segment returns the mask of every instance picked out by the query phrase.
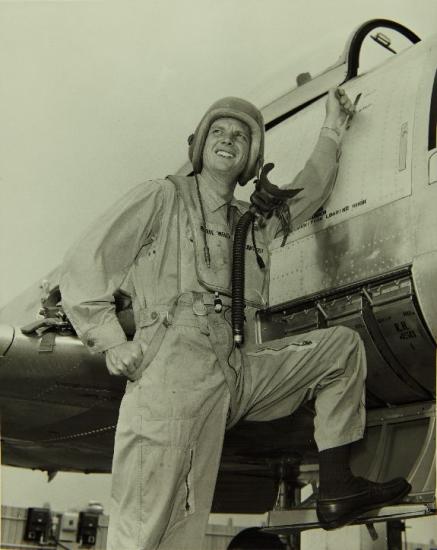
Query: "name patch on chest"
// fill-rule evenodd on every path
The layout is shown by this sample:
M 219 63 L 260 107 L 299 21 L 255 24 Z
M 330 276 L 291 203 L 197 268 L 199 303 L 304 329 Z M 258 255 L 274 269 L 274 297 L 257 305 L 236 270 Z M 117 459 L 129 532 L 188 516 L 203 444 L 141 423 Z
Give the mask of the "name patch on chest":
M 200 228 L 202 232 L 212 237 L 219 237 L 224 238 L 228 240 L 233 240 L 232 236 L 229 232 L 207 228 L 201 224 Z M 254 247 L 252 245 L 246 244 L 246 249 L 249 250 L 254 250 Z M 261 254 L 265 251 L 264 250 L 263 248 L 257 247 L 257 252 Z

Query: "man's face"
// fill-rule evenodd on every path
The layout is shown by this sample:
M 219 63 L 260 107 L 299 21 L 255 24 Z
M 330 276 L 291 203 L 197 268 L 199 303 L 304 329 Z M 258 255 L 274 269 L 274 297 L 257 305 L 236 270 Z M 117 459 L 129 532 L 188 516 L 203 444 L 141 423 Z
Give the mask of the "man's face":
M 250 146 L 250 131 L 248 125 L 241 121 L 233 118 L 219 118 L 211 124 L 205 143 L 203 154 L 203 166 L 209 171 L 218 175 L 225 175 L 232 179 L 236 180 L 243 170 L 247 163 Z

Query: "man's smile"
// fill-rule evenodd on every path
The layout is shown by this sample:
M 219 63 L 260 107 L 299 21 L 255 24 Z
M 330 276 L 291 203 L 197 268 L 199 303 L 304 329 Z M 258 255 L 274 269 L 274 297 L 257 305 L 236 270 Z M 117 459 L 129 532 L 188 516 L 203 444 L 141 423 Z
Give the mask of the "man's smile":
M 225 158 L 235 158 L 235 153 L 229 151 L 224 149 L 219 149 L 215 151 L 217 155 L 222 157 Z

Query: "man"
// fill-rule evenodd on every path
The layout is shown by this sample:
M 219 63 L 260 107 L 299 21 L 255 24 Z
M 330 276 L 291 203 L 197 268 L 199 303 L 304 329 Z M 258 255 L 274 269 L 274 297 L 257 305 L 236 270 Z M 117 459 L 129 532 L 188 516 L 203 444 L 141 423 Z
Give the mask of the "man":
M 189 143 L 189 153 L 195 176 L 151 181 L 134 188 L 94 225 L 65 260 L 61 285 L 65 310 L 83 342 L 93 352 L 104 352 L 109 372 L 129 378 L 120 409 L 114 449 L 111 511 L 108 544 L 109 550 L 199 550 L 210 510 L 225 429 L 241 419 L 268 420 L 291 414 L 305 400 L 315 398 L 315 437 L 320 453 L 319 520 L 328 529 L 345 525 L 365 511 L 402 498 L 411 488 L 403 478 L 379 485 L 353 476 L 349 468 L 349 445 L 362 437 L 365 421 L 363 394 L 366 367 L 362 342 L 352 330 L 341 327 L 320 330 L 270 343 L 267 347 L 250 342 L 241 348 L 234 348 L 229 320 L 232 236 L 238 219 L 249 207 L 233 197 L 237 182 L 243 185 L 258 174 L 263 163 L 264 125 L 261 113 L 251 103 L 233 97 L 216 102 L 203 117 Z M 330 90 L 326 105 L 326 116 L 314 152 L 291 186 L 304 189 L 290 203 L 293 225 L 311 216 L 325 201 L 332 189 L 337 169 L 339 137 L 347 115 L 354 110 L 344 90 Z M 267 269 L 259 268 L 257 255 L 268 265 L 268 244 L 280 231 L 279 219 L 274 215 L 264 227 L 255 227 L 253 245 L 246 245 L 246 319 L 249 327 L 255 311 L 267 303 Z M 115 314 L 113 294 L 120 287 L 128 289 L 132 299 L 137 331 L 133 342 L 128 342 Z

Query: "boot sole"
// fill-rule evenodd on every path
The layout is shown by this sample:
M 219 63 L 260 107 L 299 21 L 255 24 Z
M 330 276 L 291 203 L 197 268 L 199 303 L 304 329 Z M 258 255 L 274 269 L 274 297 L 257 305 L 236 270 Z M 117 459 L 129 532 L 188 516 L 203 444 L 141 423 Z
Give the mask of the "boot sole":
M 412 488 L 409 484 L 402 493 L 398 494 L 396 497 L 377 506 L 370 504 L 343 516 L 335 520 L 328 522 L 319 522 L 322 528 L 327 531 L 332 530 L 349 525 L 356 520 L 360 518 L 364 514 L 374 509 L 378 509 L 388 505 L 396 503 L 408 495 Z

